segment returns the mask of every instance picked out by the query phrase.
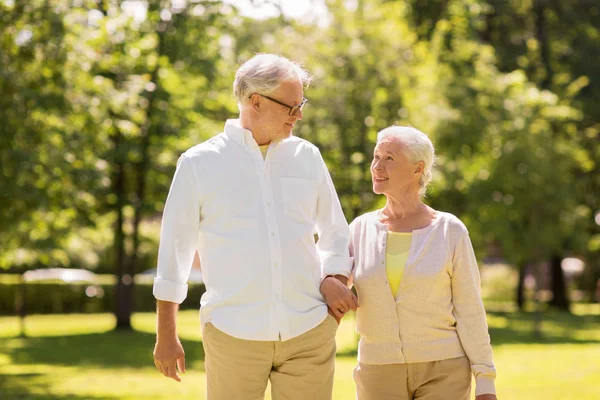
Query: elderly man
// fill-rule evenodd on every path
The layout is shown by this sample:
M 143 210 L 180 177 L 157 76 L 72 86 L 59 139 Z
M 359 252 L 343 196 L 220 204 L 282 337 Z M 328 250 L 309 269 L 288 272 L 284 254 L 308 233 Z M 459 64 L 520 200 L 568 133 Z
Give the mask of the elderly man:
M 357 299 L 344 284 L 351 271 L 352 261 L 348 253 L 349 230 L 329 174 L 318 149 L 307 141 L 292 136 L 292 128 L 302 117 L 306 101 L 303 91 L 310 81 L 309 74 L 297 64 L 285 58 L 261 53 L 243 64 L 237 71 L 234 86 L 240 112 L 239 119 L 226 121 L 224 132 L 186 151 L 179 160 L 164 210 L 154 294 L 158 301 L 157 341 L 154 352 L 155 365 L 164 375 L 180 381 L 179 372 L 185 372 L 184 353 L 176 332 L 176 313 L 187 292 L 186 283 L 194 255 L 198 251 L 206 287 L 201 303 L 201 307 L 208 399 L 262 399 L 270 379 L 273 399 L 331 399 L 334 369 L 336 321 L 346 312 L 357 307 Z

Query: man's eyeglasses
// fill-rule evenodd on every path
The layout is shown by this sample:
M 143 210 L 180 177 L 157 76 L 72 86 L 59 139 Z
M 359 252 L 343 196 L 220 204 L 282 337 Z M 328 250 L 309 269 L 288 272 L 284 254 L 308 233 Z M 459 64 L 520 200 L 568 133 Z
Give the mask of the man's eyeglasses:
M 289 115 L 292 116 L 296 116 L 304 107 L 308 101 L 309 100 L 303 97 L 301 103 L 297 105 L 293 106 L 290 106 L 284 103 L 265 95 L 259 94 L 261 93 L 255 93 L 260 96 L 265 98 L 278 104 L 287 107 L 289 110 Z M 249 98 L 252 96 L 250 94 Z

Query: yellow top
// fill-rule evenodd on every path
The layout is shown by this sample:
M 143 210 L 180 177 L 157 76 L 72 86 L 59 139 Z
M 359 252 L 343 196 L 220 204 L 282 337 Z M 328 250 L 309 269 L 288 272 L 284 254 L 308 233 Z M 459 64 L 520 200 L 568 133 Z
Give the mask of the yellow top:
M 386 254 L 386 271 L 390 288 L 395 299 L 399 285 L 402 278 L 405 266 L 407 261 L 412 238 L 412 232 L 394 232 L 388 231 L 387 237 Z
M 269 144 L 264 145 L 258 147 L 260 148 L 262 155 L 264 160 L 266 157 L 266 155 L 268 150 Z

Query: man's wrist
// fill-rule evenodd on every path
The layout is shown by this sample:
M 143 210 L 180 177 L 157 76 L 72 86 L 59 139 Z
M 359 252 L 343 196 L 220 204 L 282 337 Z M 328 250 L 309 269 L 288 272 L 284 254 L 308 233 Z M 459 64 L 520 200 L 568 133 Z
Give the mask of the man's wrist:
M 157 338 L 156 339 L 157 343 L 160 342 L 165 342 L 169 343 L 174 342 L 178 342 L 179 340 L 178 336 L 176 332 L 171 332 L 167 333 L 163 333 L 157 334 Z
M 332 274 L 327 274 L 321 281 L 321 286 L 327 278 L 332 278 L 336 279 L 346 286 L 347 286 L 348 279 L 346 276 L 339 274 L 334 275 Z
M 337 275 L 329 274 L 331 275 L 327 275 L 326 278 L 328 277 L 332 277 L 343 283 L 345 285 L 347 285 L 348 279 L 346 276 L 339 274 L 335 274 Z

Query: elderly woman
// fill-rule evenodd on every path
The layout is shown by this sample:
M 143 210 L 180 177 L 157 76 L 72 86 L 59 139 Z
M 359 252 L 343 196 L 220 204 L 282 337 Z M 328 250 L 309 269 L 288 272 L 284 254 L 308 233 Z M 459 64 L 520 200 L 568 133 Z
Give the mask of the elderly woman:
M 384 208 L 358 217 L 351 224 L 352 239 L 350 249 L 355 261 L 352 277 L 360 303 L 357 313 L 356 329 L 360 336 L 358 363 L 354 375 L 359 400 L 413 399 L 428 400 L 469 400 L 471 389 L 471 372 L 476 380 L 476 400 L 496 400 L 494 383 L 495 373 L 485 311 L 480 294 L 480 278 L 471 242 L 465 225 L 454 215 L 435 210 L 423 203 L 422 198 L 431 179 L 434 160 L 434 148 L 429 138 L 423 133 L 411 127 L 392 126 L 379 132 L 371 166 L 373 192 L 385 195 L 387 200 Z

